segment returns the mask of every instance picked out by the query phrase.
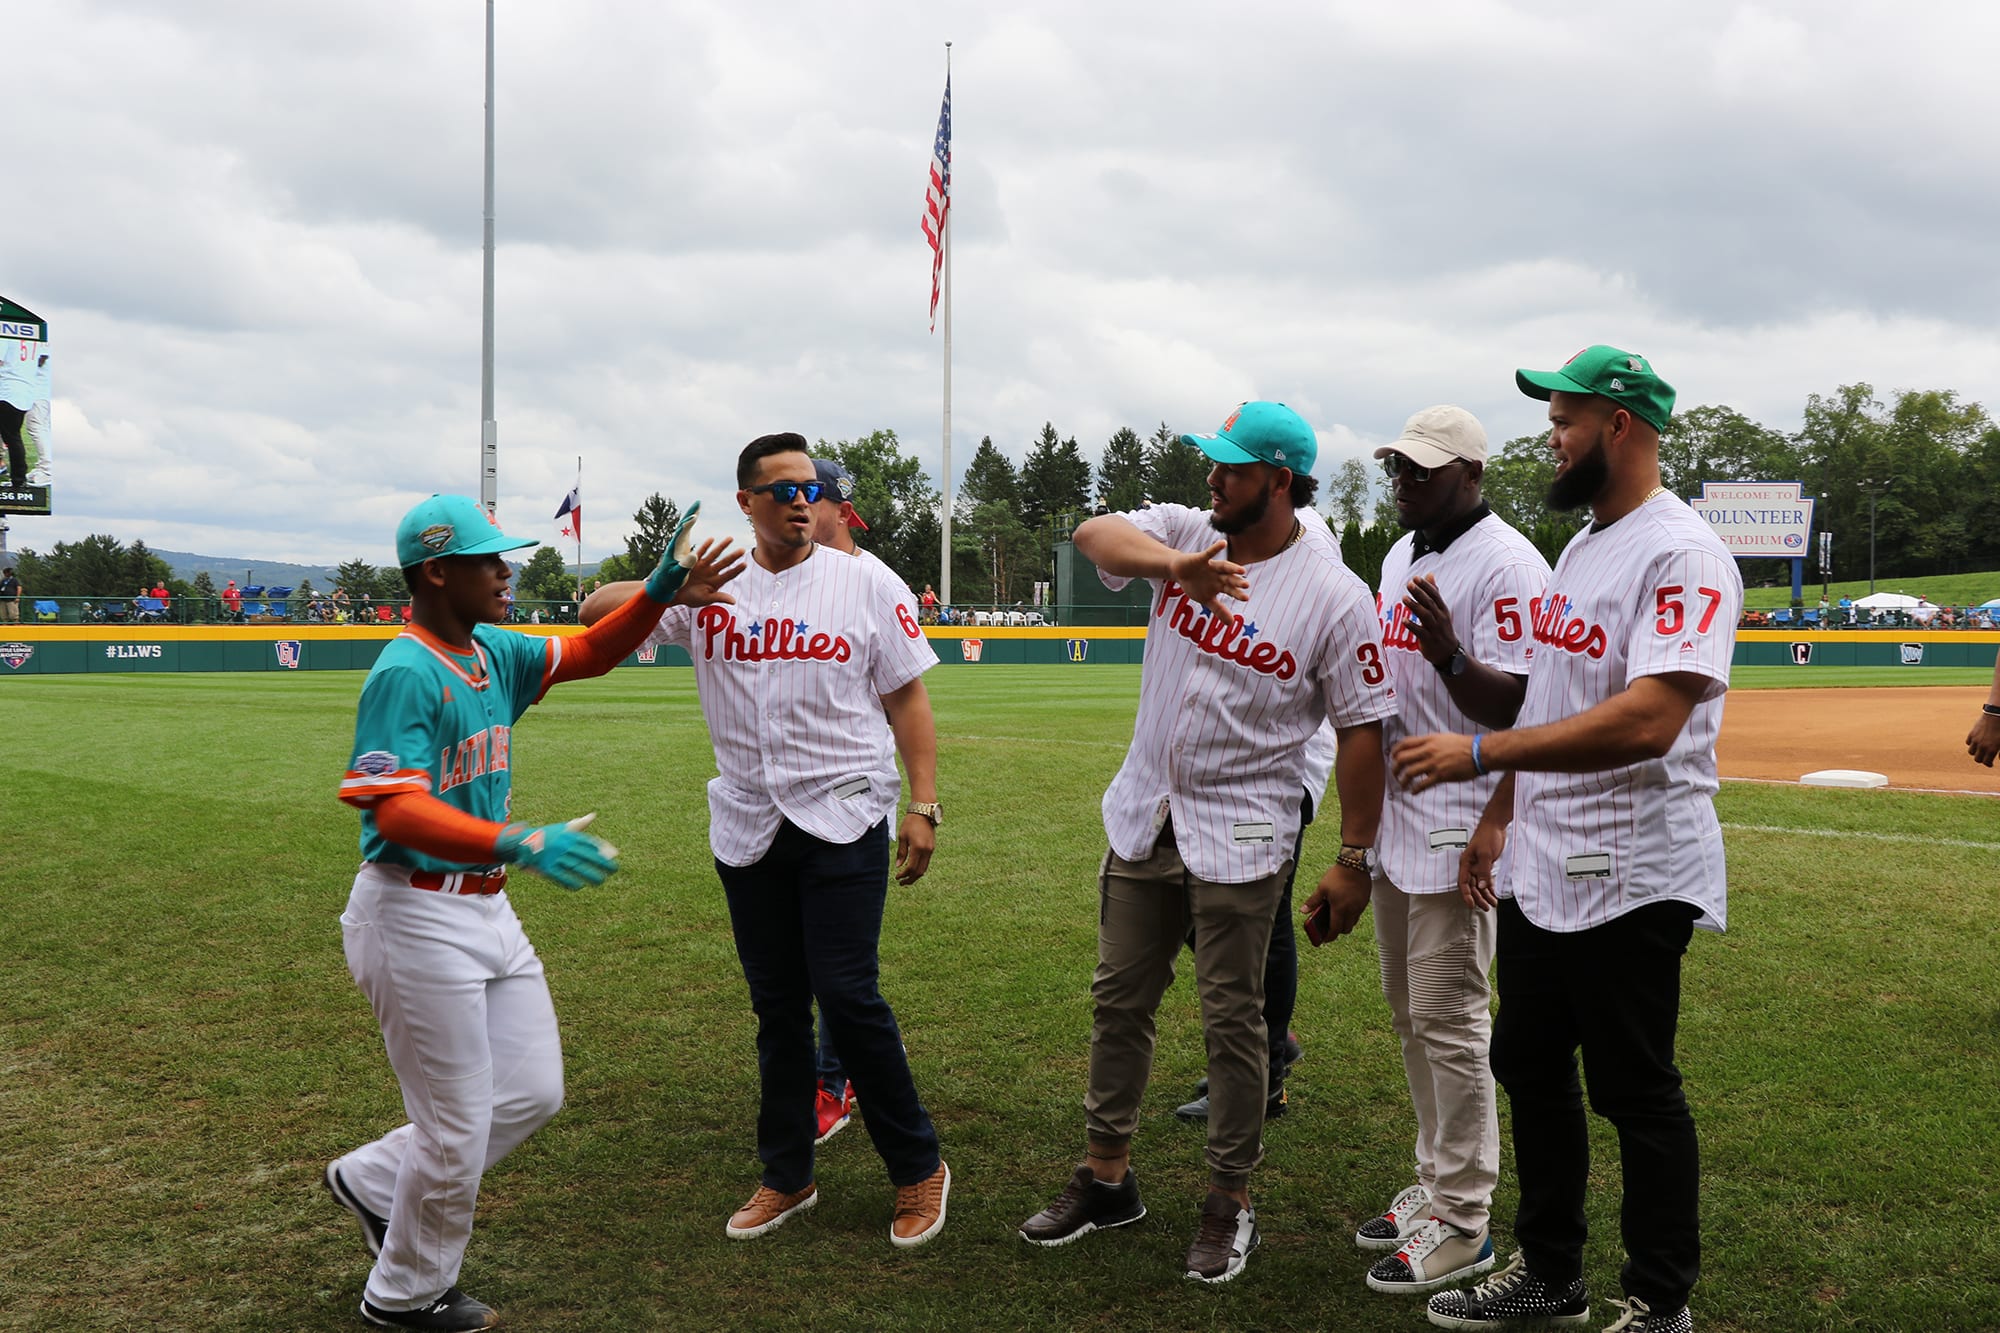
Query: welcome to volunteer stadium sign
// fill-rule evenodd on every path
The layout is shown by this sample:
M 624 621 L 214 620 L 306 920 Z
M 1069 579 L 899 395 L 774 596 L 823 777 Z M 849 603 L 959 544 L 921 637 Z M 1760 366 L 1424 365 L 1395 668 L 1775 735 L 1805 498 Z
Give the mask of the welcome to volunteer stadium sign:
M 1815 499 L 1804 494 L 1802 482 L 1754 481 L 1703 482 L 1701 495 L 1689 501 L 1691 509 L 1705 520 L 1735 558 L 1776 558 L 1792 561 L 1794 601 L 1801 598 L 1804 562 L 1809 550 Z

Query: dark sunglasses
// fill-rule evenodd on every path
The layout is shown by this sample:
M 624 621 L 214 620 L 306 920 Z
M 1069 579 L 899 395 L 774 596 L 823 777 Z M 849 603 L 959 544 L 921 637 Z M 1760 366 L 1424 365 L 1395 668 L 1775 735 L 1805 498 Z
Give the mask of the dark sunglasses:
M 817 481 L 809 482 L 779 481 L 746 488 L 751 493 L 767 493 L 778 503 L 789 504 L 802 493 L 808 503 L 816 502 L 821 496 L 824 489 L 823 483 Z
M 1446 467 L 1454 466 L 1463 461 L 1457 459 L 1434 468 L 1417 465 L 1399 453 L 1389 453 L 1381 459 L 1383 473 L 1392 480 L 1407 474 L 1412 481 L 1418 483 L 1428 482 L 1434 474 Z

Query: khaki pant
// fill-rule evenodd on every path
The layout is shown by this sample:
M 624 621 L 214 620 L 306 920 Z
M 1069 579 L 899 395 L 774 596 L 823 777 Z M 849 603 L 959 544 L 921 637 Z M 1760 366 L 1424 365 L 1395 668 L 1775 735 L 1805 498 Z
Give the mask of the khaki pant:
M 11 622 L 18 622 L 19 616 L 19 605 L 18 598 L 0 600 L 0 621 Z
M 1089 1139 L 1110 1146 L 1127 1145 L 1136 1128 L 1155 1049 L 1155 1011 L 1175 975 L 1175 962 L 1193 926 L 1196 979 L 1203 1019 L 1210 1084 L 1207 1159 L 1215 1187 L 1241 1190 L 1263 1155 L 1261 1136 L 1271 1057 L 1264 1019 L 1264 972 L 1274 912 L 1290 871 L 1289 862 L 1270 877 L 1246 883 L 1216 885 L 1193 876 L 1183 863 L 1168 827 L 1147 860 L 1134 863 L 1108 852 L 1100 878 L 1099 959 L 1093 981 L 1094 1014 L 1085 1111 Z
M 1382 984 L 1398 1036 L 1418 1127 L 1416 1143 L 1417 1179 L 1432 1194 L 1434 1215 L 1463 1230 L 1476 1231 L 1487 1224 L 1499 1157 L 1495 1085 L 1488 1058 L 1492 1026 L 1489 975 L 1495 948 L 1495 913 L 1470 909 L 1456 892 L 1406 894 L 1378 875 L 1372 893 Z

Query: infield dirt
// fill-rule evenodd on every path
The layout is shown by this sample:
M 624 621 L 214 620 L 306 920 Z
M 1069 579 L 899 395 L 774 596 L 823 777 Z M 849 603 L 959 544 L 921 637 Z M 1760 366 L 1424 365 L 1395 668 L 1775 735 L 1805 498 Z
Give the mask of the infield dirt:
M 1885 774 L 1894 788 L 2000 794 L 2000 771 L 1975 764 L 1966 753 L 1965 739 L 1987 695 L 1986 687 L 1849 688 L 1745 690 L 1728 695 L 1717 752 L 1720 774 L 1726 778 L 1752 778 L 1795 782 L 1806 773 L 1823 769 L 1861 769 Z

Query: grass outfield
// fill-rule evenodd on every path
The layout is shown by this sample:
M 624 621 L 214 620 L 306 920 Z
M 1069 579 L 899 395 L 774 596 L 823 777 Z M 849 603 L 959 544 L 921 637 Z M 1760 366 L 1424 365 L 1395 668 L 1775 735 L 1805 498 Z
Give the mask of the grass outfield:
M 1013 1228 L 1051 1196 L 1079 1156 L 1101 794 L 1128 741 L 1137 668 L 992 667 L 935 673 L 946 822 L 932 875 L 889 899 L 884 977 L 957 1180 L 945 1235 L 914 1253 L 887 1245 L 890 1191 L 858 1125 L 822 1150 L 822 1206 L 759 1243 L 725 1241 L 721 1223 L 755 1184 L 753 1025 L 706 846 L 701 781 L 713 771 L 688 672 L 637 670 L 561 689 L 517 729 L 516 810 L 541 820 L 598 810 L 628 869 L 606 886 L 573 895 L 531 880 L 514 897 L 547 965 L 566 1041 L 569 1105 L 487 1179 L 464 1283 L 519 1328 L 1427 1329 L 1418 1305 L 1367 1292 L 1350 1232 L 1409 1178 L 1407 1097 L 1367 934 L 1303 956 L 1292 1113 L 1271 1124 L 1256 1190 L 1264 1244 L 1241 1279 L 1209 1290 L 1178 1276 L 1204 1179 L 1199 1135 L 1170 1118 L 1203 1064 L 1191 984 L 1178 982 L 1164 1005 L 1160 1056 L 1135 1154 L 1152 1212 L 1142 1224 L 1050 1252 L 1023 1245 Z M 344 970 L 337 922 L 356 858 L 354 817 L 331 796 L 348 751 L 359 674 L 26 677 L 8 681 L 0 1077 L 0 1328 L 352 1329 L 367 1261 L 351 1221 L 318 1187 L 324 1161 L 399 1121 L 399 1099 L 370 1014 Z M 2000 807 L 1983 799 L 1743 785 L 1721 793 L 1731 860 L 1731 932 L 1697 937 L 1686 964 L 1682 1062 L 1704 1145 L 1706 1271 L 1694 1304 L 1704 1330 L 1993 1328 L 2000 1305 L 1999 1159 L 2000 985 L 1994 964 Z M 1617 1292 L 1616 1140 L 1597 1122 L 1588 1271 L 1601 1327 Z M 1496 1208 L 1504 1257 L 1515 1199 L 1509 1155 Z M 1334 852 L 1333 820 L 1320 821 L 1305 858 L 1322 868 Z

